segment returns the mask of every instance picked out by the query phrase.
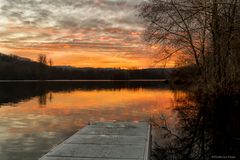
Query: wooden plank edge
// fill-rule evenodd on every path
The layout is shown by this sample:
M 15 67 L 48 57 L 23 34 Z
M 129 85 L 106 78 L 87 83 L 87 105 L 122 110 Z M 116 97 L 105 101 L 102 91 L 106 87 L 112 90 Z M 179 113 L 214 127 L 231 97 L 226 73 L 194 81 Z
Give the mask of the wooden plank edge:
M 145 146 L 144 156 L 144 160 L 150 160 L 151 156 L 151 149 L 152 141 L 151 143 L 152 139 L 151 130 L 152 128 L 150 122 L 148 126 L 147 136 L 147 140 Z

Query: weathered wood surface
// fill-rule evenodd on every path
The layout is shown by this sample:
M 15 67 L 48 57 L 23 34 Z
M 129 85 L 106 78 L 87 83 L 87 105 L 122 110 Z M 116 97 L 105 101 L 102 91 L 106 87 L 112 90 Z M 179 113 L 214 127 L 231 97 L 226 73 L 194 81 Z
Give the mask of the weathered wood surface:
M 86 126 L 80 130 L 61 144 L 53 149 L 39 160 L 149 160 L 150 153 L 151 133 L 151 129 L 149 124 L 145 122 L 134 123 L 130 122 L 103 123 L 102 123 L 101 122 Z

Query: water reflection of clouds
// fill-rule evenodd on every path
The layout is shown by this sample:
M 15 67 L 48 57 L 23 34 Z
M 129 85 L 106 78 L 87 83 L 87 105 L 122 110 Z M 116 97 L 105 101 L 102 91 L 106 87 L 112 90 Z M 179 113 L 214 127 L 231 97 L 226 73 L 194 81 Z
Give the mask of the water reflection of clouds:
M 10 158 L 12 160 L 17 159 L 26 155 L 34 157 L 38 157 L 43 153 L 47 152 L 55 143 L 56 145 L 78 129 L 85 125 L 90 121 L 136 121 L 147 120 L 151 115 L 163 113 L 172 117 L 171 103 L 173 96 L 172 91 L 165 89 L 154 90 L 148 89 L 137 89 L 135 90 L 123 89 L 117 90 L 77 90 L 70 92 L 59 92 L 51 93 L 51 100 L 49 99 L 50 94 L 47 91 L 44 97 L 44 104 L 39 102 L 39 97 L 35 96 L 29 100 L 20 103 L 16 103 L 16 107 L 4 107 L 0 109 L 0 146 L 5 149 L 0 152 L 1 155 L 5 156 L 7 160 Z

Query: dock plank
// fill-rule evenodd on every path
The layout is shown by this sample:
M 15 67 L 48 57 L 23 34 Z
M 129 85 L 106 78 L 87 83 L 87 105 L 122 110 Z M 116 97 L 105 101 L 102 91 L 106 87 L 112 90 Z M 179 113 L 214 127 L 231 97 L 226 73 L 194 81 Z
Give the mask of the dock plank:
M 53 149 L 39 160 L 97 160 L 124 160 L 149 160 L 150 144 L 150 127 L 148 123 L 144 122 L 135 123 L 127 122 L 117 122 L 115 123 L 97 123 L 87 126 L 80 130 L 61 144 Z
M 141 136 L 131 136 L 113 135 L 79 135 L 75 134 L 67 140 L 66 139 L 66 143 L 71 144 L 97 144 L 95 145 L 107 144 L 111 145 L 116 144 L 116 145 L 121 144 L 132 144 L 136 145 L 140 144 L 140 145 L 144 143 L 146 140 L 146 138 L 144 138 Z

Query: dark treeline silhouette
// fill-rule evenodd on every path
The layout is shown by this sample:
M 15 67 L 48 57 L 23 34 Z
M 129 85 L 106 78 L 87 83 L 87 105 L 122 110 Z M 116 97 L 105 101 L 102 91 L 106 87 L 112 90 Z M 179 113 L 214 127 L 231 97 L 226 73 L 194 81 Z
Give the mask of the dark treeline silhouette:
M 177 68 L 177 69 L 172 72 L 171 72 L 170 76 L 171 84 L 179 85 L 190 86 L 193 84 L 195 84 L 198 80 L 198 75 L 199 77 L 197 67 L 194 65 L 187 65 L 189 66 L 185 66 Z M 176 85 L 175 87 L 177 87 Z
M 168 86 L 165 82 L 159 83 L 158 81 L 154 81 L 150 83 L 148 82 L 140 81 L 136 82 L 128 81 L 95 81 L 90 82 L 68 81 L 35 81 L 33 82 L 4 82 L 0 83 L 0 105 L 8 103 L 17 103 L 24 100 L 30 99 L 37 96 L 40 97 L 41 102 L 44 102 L 44 97 L 46 97 L 46 94 L 56 92 L 69 92 L 77 90 L 91 91 L 94 90 L 114 90 L 129 89 L 133 89 L 133 90 L 141 88 L 152 89 L 164 89 L 168 87 Z
M 0 80 L 87 80 L 85 79 L 94 80 L 119 80 L 142 79 L 167 79 L 169 74 L 173 69 L 141 69 L 127 70 L 123 69 L 103 68 L 76 68 L 68 66 L 51 66 L 47 65 L 47 61 L 45 56 L 39 56 L 39 62 L 35 62 L 28 59 L 13 55 L 0 54 Z

